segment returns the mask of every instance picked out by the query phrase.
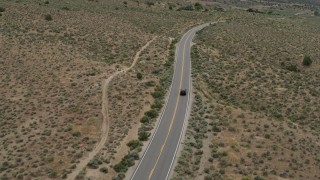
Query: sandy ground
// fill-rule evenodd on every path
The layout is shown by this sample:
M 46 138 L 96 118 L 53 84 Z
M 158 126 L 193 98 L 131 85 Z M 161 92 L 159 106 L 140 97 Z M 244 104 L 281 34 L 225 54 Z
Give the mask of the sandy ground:
M 148 47 L 151 42 L 156 38 L 154 38 L 148 42 L 138 51 L 134 57 L 133 62 L 130 67 L 124 69 L 116 72 L 114 74 L 104 81 L 103 85 L 102 96 L 103 99 L 102 106 L 103 121 L 101 129 L 101 138 L 100 140 L 95 147 L 84 159 L 80 160 L 80 161 L 74 170 L 68 177 L 69 180 L 72 180 L 76 178 L 76 177 L 83 168 L 85 168 L 88 163 L 93 157 L 99 153 L 104 146 L 105 142 L 107 141 L 109 129 L 109 125 L 108 118 L 109 118 L 108 113 L 108 101 L 107 90 L 112 79 L 117 76 L 121 73 L 125 73 L 134 67 L 139 58 L 141 52 Z

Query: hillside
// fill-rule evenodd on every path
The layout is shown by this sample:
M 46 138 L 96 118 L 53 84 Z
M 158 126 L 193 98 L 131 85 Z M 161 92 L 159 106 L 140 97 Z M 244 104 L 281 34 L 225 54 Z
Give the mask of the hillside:
M 103 150 L 93 160 L 99 162 L 98 167 L 94 165 L 85 166 L 87 176 L 105 176 L 109 179 L 117 174 L 111 166 L 117 163 L 128 153 L 127 143 L 137 137 L 138 130 L 141 125 L 139 121 L 145 111 L 149 111 L 154 100 L 151 94 L 160 83 L 159 79 L 165 79 L 171 76 L 171 72 L 166 70 L 170 43 L 171 39 L 178 38 L 180 34 L 191 26 L 204 20 L 209 14 L 171 11 L 168 4 L 149 4 L 145 2 L 93 1 L 80 0 L 72 1 L 21 1 L 13 2 L 8 0 L 0 2 L 1 11 L 0 22 L 0 65 L 1 78 L 0 91 L 2 95 L 0 101 L 0 175 L 1 179 L 67 178 L 70 173 L 75 169 L 82 159 L 95 149 L 102 136 L 106 136 L 109 140 L 104 143 Z M 114 78 L 107 89 L 103 89 L 108 78 L 117 72 L 129 67 L 132 63 L 137 52 L 152 39 L 155 39 L 139 57 L 137 65 L 127 73 Z M 101 134 L 101 127 L 105 123 L 109 134 Z M 107 167 L 110 172 L 106 175 L 98 170 L 103 167 Z M 102 99 L 104 92 L 108 98 L 108 102 Z M 78 177 L 84 176 L 82 171 Z M 122 151 L 115 151 L 121 147 Z
M 319 157 L 317 153 L 320 141 L 319 86 L 319 18 L 316 14 L 318 1 L 302 2 L 311 5 L 294 6 L 286 2 L 274 6 L 262 1 L 202 1 L 86 0 L 16 0 L 1 0 L 0 5 L 0 118 L 0 179 L 68 179 L 74 174 L 77 179 L 123 179 L 131 175 L 133 165 L 137 163 L 148 141 L 164 102 L 173 72 L 175 45 L 182 35 L 193 26 L 207 22 L 222 21 L 197 33 L 192 51 L 194 102 L 189 123 L 173 177 L 175 179 L 274 179 L 278 178 L 305 179 L 319 179 Z M 309 57 L 313 61 L 309 66 L 303 65 L 303 59 Z M 293 3 L 302 3 L 298 0 Z
M 319 17 L 289 17 L 285 15 L 269 15 L 258 13 L 251 13 L 240 11 L 234 11 L 227 14 L 231 20 L 211 26 L 198 33 L 192 54 L 195 94 L 195 100 L 182 152 L 175 169 L 174 179 L 279 179 L 283 178 L 296 179 L 319 179 L 320 164 L 317 151 L 320 147 L 319 114 L 319 89 L 318 85 L 319 77 L 319 55 L 318 48 L 320 44 L 319 29 Z M 311 65 L 303 63 L 309 56 L 313 60 Z

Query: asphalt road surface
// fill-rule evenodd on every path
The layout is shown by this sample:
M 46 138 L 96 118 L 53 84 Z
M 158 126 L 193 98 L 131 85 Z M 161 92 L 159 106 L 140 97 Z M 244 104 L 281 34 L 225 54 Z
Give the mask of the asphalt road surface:
M 133 180 L 163 180 L 168 179 L 181 139 L 184 122 L 186 119 L 187 111 L 190 99 L 191 81 L 191 63 L 190 52 L 192 44 L 192 40 L 196 32 L 210 24 L 208 23 L 193 28 L 184 34 L 180 41 L 177 45 L 175 67 L 171 86 L 169 92 L 169 97 L 167 102 L 161 115 L 159 123 L 141 160 L 130 179 Z M 180 96 L 180 89 L 187 89 L 188 91 L 186 96 Z

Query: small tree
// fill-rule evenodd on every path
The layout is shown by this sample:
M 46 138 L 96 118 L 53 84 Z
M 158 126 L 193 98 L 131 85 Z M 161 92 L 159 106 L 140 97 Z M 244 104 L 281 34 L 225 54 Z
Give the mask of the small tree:
M 46 14 L 48 15 L 45 15 L 45 20 L 50 21 L 54 20 L 53 19 L 51 15 L 50 14 Z
M 310 56 L 305 56 L 303 60 L 303 65 L 306 66 L 310 66 L 312 64 L 312 60 L 311 60 Z

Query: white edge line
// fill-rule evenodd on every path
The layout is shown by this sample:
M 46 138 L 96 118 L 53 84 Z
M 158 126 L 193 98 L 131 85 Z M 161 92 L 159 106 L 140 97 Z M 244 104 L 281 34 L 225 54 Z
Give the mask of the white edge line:
M 155 130 L 147 147 L 147 148 L 144 153 L 138 165 L 130 179 L 131 180 L 133 179 L 143 160 L 145 156 L 148 151 L 149 148 L 153 141 L 155 134 L 156 134 L 160 124 L 161 124 L 161 121 L 164 113 L 167 106 L 167 103 L 169 98 L 171 94 L 171 91 L 173 82 L 175 75 L 175 71 L 176 73 L 175 69 L 177 60 L 177 52 L 180 47 L 180 43 L 179 42 L 175 52 L 175 57 L 174 66 L 173 68 L 174 72 L 172 77 L 171 84 L 169 90 L 169 94 L 166 99 L 165 106 L 163 108 L 162 113 L 161 111 L 160 121 L 159 121 Z M 187 33 L 192 30 L 192 29 L 188 31 L 186 31 L 188 32 L 184 34 L 181 39 L 182 40 Z
M 192 86 L 192 70 L 191 53 L 191 49 L 190 52 L 190 74 L 189 85 L 190 93 L 188 95 L 187 109 L 187 113 L 185 114 L 184 121 L 181 133 L 180 134 L 179 140 L 175 150 L 174 157 L 173 157 L 168 171 L 166 176 L 165 180 L 167 180 L 171 171 L 172 166 L 174 161 L 176 157 L 177 152 L 181 142 L 182 136 L 184 133 L 185 128 L 186 124 L 186 119 L 188 115 L 190 115 L 191 112 L 189 111 L 191 107 L 189 101 L 190 103 L 190 95 L 193 91 Z M 207 24 L 204 24 L 199 30 L 195 31 L 195 33 L 194 37 L 196 34 L 196 32 L 207 26 Z M 192 39 L 190 43 L 190 48 L 192 48 Z

